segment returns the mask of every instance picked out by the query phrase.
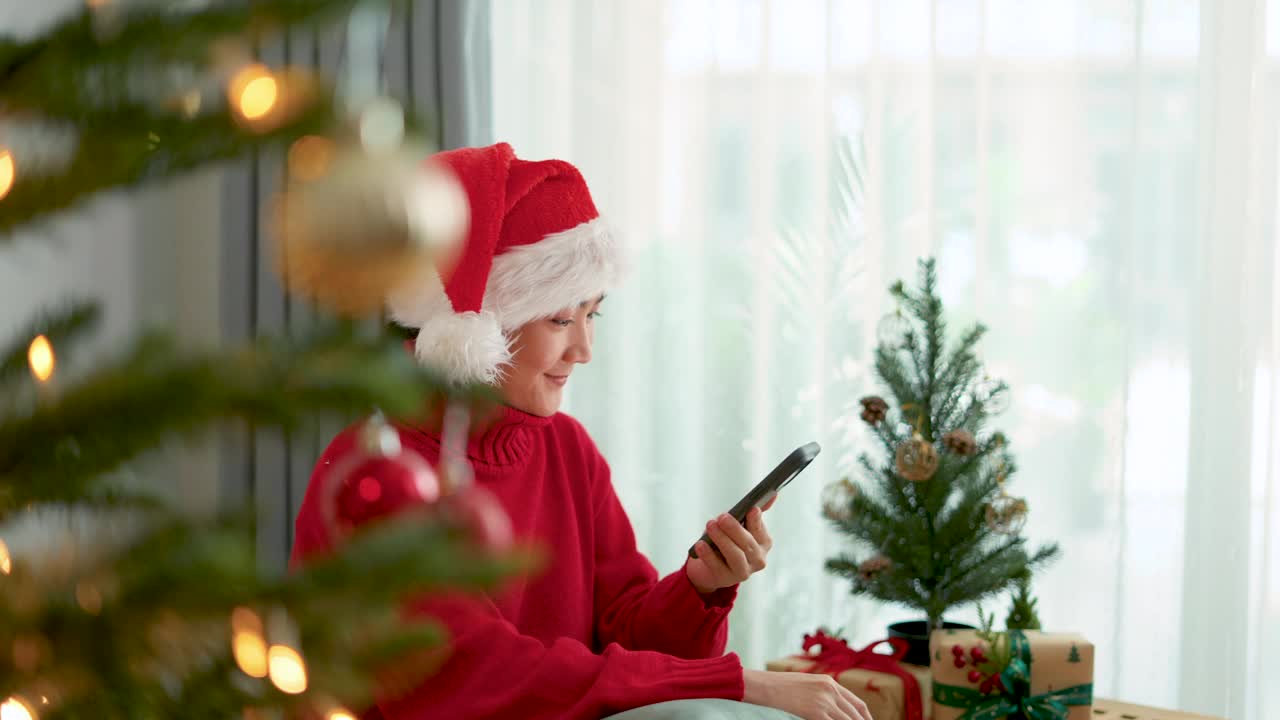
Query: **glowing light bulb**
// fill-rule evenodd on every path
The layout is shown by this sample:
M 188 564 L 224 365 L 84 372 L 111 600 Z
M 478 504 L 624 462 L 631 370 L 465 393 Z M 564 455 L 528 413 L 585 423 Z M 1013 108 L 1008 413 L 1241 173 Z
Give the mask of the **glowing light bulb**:
M 273 74 L 262 64 L 251 64 L 238 72 L 233 78 L 230 84 L 231 96 L 237 111 L 246 119 L 252 121 L 261 119 L 270 114 L 279 101 L 279 83 Z
M 16 166 L 11 152 L 6 149 L 0 149 L 0 199 L 4 199 L 13 187 L 16 175 Z
M 7 575 L 11 573 L 11 557 L 6 543 L 0 538 L 0 571 Z
M 261 636 L 251 633 L 242 632 L 233 635 L 233 654 L 238 665 L 245 674 L 257 678 L 267 677 L 267 654 L 266 643 Z
M 11 696 L 0 705 L 0 720 L 37 720 L 37 716 L 33 708 L 29 705 L 19 696 Z
M 290 694 L 299 694 L 305 691 L 307 687 L 307 677 L 304 663 L 298 652 L 288 646 L 280 645 L 273 645 L 268 652 L 269 672 L 271 681 L 281 691 Z
M 335 709 L 328 712 L 325 716 L 326 720 L 356 720 L 355 716 L 343 709 Z
M 42 383 L 47 382 L 53 373 L 55 365 L 55 358 L 51 344 L 44 335 L 38 335 L 30 344 L 28 352 L 29 364 L 33 375 Z

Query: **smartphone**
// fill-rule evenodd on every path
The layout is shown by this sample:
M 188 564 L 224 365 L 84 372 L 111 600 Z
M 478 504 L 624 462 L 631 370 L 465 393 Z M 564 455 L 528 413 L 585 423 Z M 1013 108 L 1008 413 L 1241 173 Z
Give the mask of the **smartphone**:
M 818 443 L 811 442 L 796 449 L 784 459 L 761 481 L 737 502 L 727 513 L 745 525 L 745 519 L 751 508 L 764 506 L 784 487 L 788 484 L 815 459 L 821 449 Z M 708 543 L 712 550 L 719 554 L 719 550 L 705 532 L 700 539 Z M 689 548 L 689 557 L 696 558 L 695 545 Z

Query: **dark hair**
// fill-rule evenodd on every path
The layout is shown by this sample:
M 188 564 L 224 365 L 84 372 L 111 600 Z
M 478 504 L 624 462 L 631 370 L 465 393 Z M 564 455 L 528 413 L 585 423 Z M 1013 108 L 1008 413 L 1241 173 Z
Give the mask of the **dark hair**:
M 388 320 L 385 324 L 386 329 L 391 334 L 399 337 L 404 340 L 416 340 L 419 333 L 419 329 L 404 326 L 394 321 Z

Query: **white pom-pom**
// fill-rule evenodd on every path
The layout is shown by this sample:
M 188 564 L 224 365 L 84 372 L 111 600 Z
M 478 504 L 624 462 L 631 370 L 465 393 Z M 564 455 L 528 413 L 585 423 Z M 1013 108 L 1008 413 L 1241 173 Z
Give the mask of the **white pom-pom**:
M 420 327 L 414 354 L 423 365 L 440 370 L 451 380 L 461 383 L 475 382 L 494 384 L 500 380 L 503 367 L 512 359 L 509 344 L 495 316 L 488 312 L 468 312 L 464 313 L 439 313 L 431 317 Z

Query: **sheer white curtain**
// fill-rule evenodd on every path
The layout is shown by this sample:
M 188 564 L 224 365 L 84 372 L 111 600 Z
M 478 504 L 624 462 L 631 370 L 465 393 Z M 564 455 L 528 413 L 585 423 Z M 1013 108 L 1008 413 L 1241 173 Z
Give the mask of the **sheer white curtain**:
M 992 328 L 981 352 L 992 374 L 1009 380 L 1014 403 L 997 425 L 1010 436 L 1021 468 L 1011 488 L 1031 502 L 1030 538 L 1062 542 L 1065 556 L 1035 582 L 1047 628 L 1084 631 L 1098 646 L 1097 691 L 1105 696 L 1260 720 L 1280 704 L 1280 432 L 1280 256 L 1276 253 L 1280 93 L 1280 0 L 1038 0 L 491 0 L 494 133 L 528 157 L 561 156 L 581 166 L 601 207 L 628 234 L 637 263 L 630 283 L 607 302 L 593 363 L 575 376 L 569 406 L 601 443 L 643 548 L 665 572 L 678 566 L 705 519 L 724 509 L 789 450 L 810 439 L 825 446 L 820 461 L 788 490 L 768 521 L 778 544 L 767 572 L 746 585 L 732 620 L 731 646 L 752 666 L 798 649 L 802 634 L 821 624 L 843 628 L 859 642 L 881 637 L 887 622 L 915 617 L 904 609 L 855 600 L 821 565 L 842 546 L 819 516 L 821 487 L 844 473 L 868 443 L 854 405 L 877 388 L 870 370 L 877 320 L 890 309 L 885 288 L 895 278 L 913 278 L 916 257 L 936 254 L 954 326 L 979 318 Z

